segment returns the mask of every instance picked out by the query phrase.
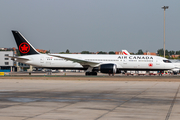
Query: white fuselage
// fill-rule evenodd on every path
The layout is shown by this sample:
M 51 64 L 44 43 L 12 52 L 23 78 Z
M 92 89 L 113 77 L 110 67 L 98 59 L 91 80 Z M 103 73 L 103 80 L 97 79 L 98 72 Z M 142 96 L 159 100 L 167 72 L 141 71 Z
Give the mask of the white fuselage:
M 171 63 L 167 63 L 162 60 L 168 60 L 165 58 L 157 56 L 143 55 L 103 55 L 95 54 L 97 55 L 91 54 L 51 54 L 54 55 L 64 57 L 73 58 L 87 61 L 99 63 L 95 66 L 92 67 L 97 67 L 102 64 L 106 64 L 111 63 L 116 64 L 118 69 L 127 70 L 164 70 L 173 69 L 174 67 L 175 66 Z M 72 61 L 57 57 L 54 57 L 50 55 L 46 54 L 38 54 L 34 55 L 29 55 L 18 57 L 21 58 L 29 59 L 30 60 L 16 59 L 16 61 L 31 65 L 37 67 L 47 68 L 62 69 L 83 69 L 83 65 L 77 62 Z

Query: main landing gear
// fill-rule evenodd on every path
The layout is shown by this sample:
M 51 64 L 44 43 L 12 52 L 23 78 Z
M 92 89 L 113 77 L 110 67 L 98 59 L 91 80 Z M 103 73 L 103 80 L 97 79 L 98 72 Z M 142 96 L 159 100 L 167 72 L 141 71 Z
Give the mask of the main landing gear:
M 164 71 L 160 71 L 159 76 L 163 76 L 161 75 L 165 72 Z
M 110 72 L 109 75 L 110 77 L 111 75 L 114 76 L 114 73 L 111 74 Z
M 97 76 L 97 72 L 86 72 L 85 75 L 88 76 L 93 76 L 91 75 Z
M 93 67 L 90 67 L 86 70 L 88 71 L 84 74 L 87 76 L 97 76 L 97 72 L 93 72 L 92 69 L 93 71 Z

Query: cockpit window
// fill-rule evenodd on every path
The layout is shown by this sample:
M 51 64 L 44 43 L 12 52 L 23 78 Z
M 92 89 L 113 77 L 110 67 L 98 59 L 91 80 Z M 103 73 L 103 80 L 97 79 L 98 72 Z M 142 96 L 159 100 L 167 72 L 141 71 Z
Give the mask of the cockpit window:
M 169 60 L 163 60 L 163 62 L 168 63 L 173 63 Z

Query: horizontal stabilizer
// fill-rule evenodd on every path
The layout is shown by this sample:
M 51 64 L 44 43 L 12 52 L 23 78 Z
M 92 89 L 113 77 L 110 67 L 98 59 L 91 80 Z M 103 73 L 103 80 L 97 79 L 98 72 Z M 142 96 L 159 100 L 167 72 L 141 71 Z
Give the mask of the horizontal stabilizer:
M 11 58 L 11 60 L 24 60 L 28 61 L 30 59 L 26 58 L 17 57 L 9 56 L 5 56 Z

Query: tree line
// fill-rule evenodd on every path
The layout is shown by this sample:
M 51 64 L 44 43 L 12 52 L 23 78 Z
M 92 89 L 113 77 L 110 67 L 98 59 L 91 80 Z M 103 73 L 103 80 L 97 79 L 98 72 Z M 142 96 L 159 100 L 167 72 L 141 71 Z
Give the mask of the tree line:
M 166 58 L 171 59 L 175 59 L 170 56 L 172 55 L 180 55 L 180 53 L 180 49 L 179 51 L 175 51 L 171 50 L 172 51 L 165 50 L 165 54 Z M 164 49 L 162 48 L 163 49 L 158 49 L 156 53 L 158 56 L 164 56 Z M 133 53 L 133 52 L 129 54 L 134 55 L 143 55 L 144 53 L 142 49 L 139 49 L 137 53 Z M 97 52 L 97 54 L 115 54 L 115 52 L 113 51 L 106 52 L 102 51 L 98 51 L 100 52 Z M 88 51 L 83 51 L 79 53 L 83 54 L 96 54 L 96 53 Z M 60 52 L 60 54 L 71 54 L 70 50 L 68 49 L 67 48 L 66 52 Z M 176 58 L 179 59 L 180 59 L 180 56 L 178 57 Z M 148 51 L 144 52 L 147 53 L 147 52 Z

